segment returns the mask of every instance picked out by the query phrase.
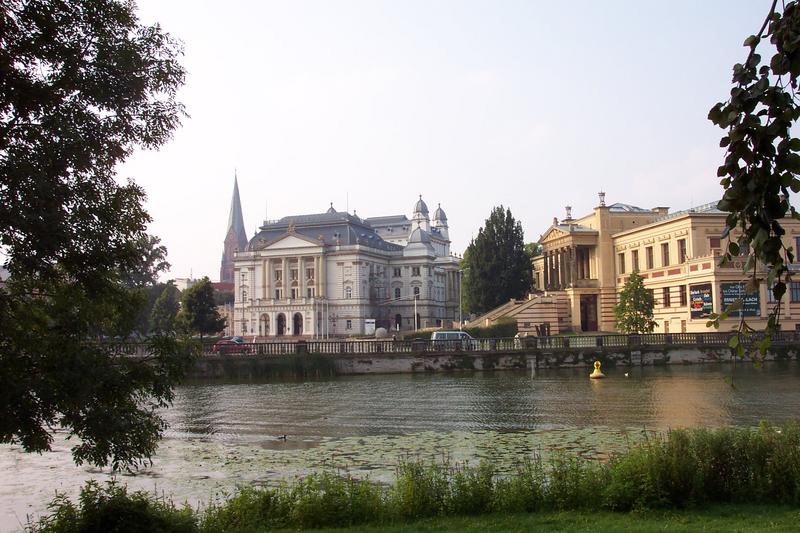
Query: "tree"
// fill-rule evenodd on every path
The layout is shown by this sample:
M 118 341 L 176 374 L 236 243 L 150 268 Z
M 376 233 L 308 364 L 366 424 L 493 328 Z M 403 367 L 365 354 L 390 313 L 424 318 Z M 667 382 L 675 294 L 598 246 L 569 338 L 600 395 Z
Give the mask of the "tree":
M 465 308 L 477 313 L 485 312 L 513 298 L 521 298 L 530 290 L 532 283 L 532 271 L 531 258 L 525 249 L 524 235 L 521 223 L 515 220 L 510 210 L 500 206 L 494 208 L 485 223 L 485 227 L 480 228 L 477 236 L 470 244 L 465 254 L 462 267 L 464 271 L 462 290 L 465 298 Z
M 0 227 L 0 247 L 10 278 L 0 297 L 0 443 L 19 442 L 26 451 L 48 451 L 54 428 L 62 427 L 79 441 L 71 448 L 75 462 L 131 467 L 152 456 L 164 426 L 157 410 L 172 401 L 174 383 L 182 376 L 191 360 L 191 351 L 173 338 L 160 337 L 151 340 L 149 358 L 122 357 L 112 346 L 95 340 L 131 334 L 143 297 L 131 288 L 158 271 L 164 251 L 145 231 L 150 218 L 143 207 L 145 192 L 133 182 L 117 183 L 114 168 L 138 147 L 157 148 L 169 139 L 185 113 L 175 94 L 186 76 L 177 59 L 182 52 L 179 44 L 157 26 L 139 25 L 132 2 L 116 0 L 10 0 L 0 3 Z
M 157 334 L 163 334 L 174 333 L 176 329 L 176 319 L 180 309 L 179 302 L 179 292 L 172 282 L 169 282 L 154 303 L 150 317 L 150 330 Z
M 760 282 L 758 264 L 766 269 L 767 284 L 772 288 L 776 301 L 768 321 L 767 332 L 779 330 L 780 304 L 790 276 L 789 265 L 794 261 L 797 251 L 784 245 L 781 238 L 785 233 L 780 220 L 786 217 L 800 218 L 789 202 L 790 193 L 800 192 L 800 140 L 792 135 L 792 127 L 800 116 L 797 91 L 800 72 L 800 9 L 795 1 L 781 4 L 783 10 L 776 10 L 778 2 L 774 0 L 758 33 L 745 38 L 744 45 L 749 51 L 745 61 L 733 67 L 732 89 L 729 100 L 715 104 L 709 113 L 709 120 L 727 131 L 719 146 L 726 148 L 725 162 L 717 171 L 725 192 L 718 205 L 719 209 L 729 212 L 723 237 L 728 237 L 727 249 L 722 261 L 727 262 L 744 250 L 750 251 L 744 270 L 752 275 L 749 290 L 756 290 Z M 774 53 L 768 64 L 761 65 L 761 56 L 756 51 L 764 40 L 769 40 Z M 730 310 L 711 317 L 717 326 Z M 769 334 L 758 347 L 763 353 L 769 345 Z M 739 333 L 746 333 L 747 327 L 742 320 Z M 737 337 L 731 345 L 741 350 Z
M 644 287 L 643 278 L 634 270 L 625 283 L 619 297 L 619 302 L 614 308 L 616 327 L 619 332 L 626 333 L 651 333 L 657 324 L 653 319 L 654 297 L 650 290 Z
M 214 334 L 224 329 L 226 325 L 226 319 L 219 315 L 214 297 L 214 290 L 208 278 L 204 277 L 201 281 L 184 291 L 182 298 L 182 306 L 179 319 L 183 327 L 190 332 L 199 333 L 201 338 L 206 334 Z

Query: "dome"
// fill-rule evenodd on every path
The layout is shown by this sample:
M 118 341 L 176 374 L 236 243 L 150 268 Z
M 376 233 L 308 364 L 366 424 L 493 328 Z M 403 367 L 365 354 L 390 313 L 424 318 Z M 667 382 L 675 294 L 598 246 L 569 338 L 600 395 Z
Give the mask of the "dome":
M 427 206 L 423 200 L 421 194 L 418 201 L 415 204 L 413 213 L 420 213 L 427 216 L 429 212 Z
M 430 235 L 425 231 L 418 227 L 413 230 L 409 237 L 408 242 L 411 243 L 431 243 Z
M 434 213 L 434 220 L 440 221 L 444 222 L 448 220 L 445 213 L 441 207 L 440 203 Z
M 328 214 L 333 214 L 337 212 L 333 207 L 332 201 L 329 208 L 326 212 Z

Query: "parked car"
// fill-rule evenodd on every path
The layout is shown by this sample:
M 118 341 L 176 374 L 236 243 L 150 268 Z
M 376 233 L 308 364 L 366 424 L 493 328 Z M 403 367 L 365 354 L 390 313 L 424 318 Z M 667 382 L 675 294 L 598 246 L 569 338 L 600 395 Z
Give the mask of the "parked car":
M 479 342 L 469 334 L 463 331 L 434 331 L 431 336 L 431 341 L 434 341 L 434 347 L 441 349 L 455 349 L 474 350 L 479 348 Z
M 249 353 L 251 350 L 251 346 L 244 343 L 244 338 L 237 336 L 232 337 L 224 337 L 216 342 L 212 347 L 212 353 L 226 354 L 237 353 Z

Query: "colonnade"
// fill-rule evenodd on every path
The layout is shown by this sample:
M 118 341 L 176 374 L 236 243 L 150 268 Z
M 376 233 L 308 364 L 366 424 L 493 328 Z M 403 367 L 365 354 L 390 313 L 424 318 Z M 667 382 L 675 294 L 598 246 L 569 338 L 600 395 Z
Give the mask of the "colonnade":
M 308 288 L 313 287 L 313 297 L 324 297 L 326 292 L 326 263 L 323 255 L 315 255 L 311 256 L 290 256 L 282 257 L 276 261 L 268 258 L 264 262 L 262 284 L 263 288 L 262 299 L 287 299 L 292 298 L 291 289 L 297 289 L 293 299 L 308 298 Z M 313 269 L 313 278 L 307 278 L 306 269 Z M 281 278 L 277 280 L 274 273 L 279 270 L 281 271 Z M 293 278 L 292 273 L 293 269 L 297 269 L 297 278 Z M 276 290 L 280 290 L 280 296 L 276 295 Z
M 588 247 L 573 245 L 549 250 L 544 252 L 544 290 L 562 290 L 572 285 L 575 280 L 591 279 L 591 272 Z

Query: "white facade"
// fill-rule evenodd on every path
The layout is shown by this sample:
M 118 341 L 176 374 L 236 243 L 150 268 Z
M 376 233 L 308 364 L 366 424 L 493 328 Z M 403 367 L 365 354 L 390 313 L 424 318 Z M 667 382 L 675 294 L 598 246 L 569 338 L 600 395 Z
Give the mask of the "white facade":
M 251 337 L 272 338 L 287 336 L 328 337 L 364 334 L 366 319 L 376 319 L 376 326 L 394 330 L 415 330 L 415 308 L 418 328 L 448 325 L 457 318 L 458 300 L 458 259 L 450 255 L 446 217 L 439 207 L 433 226 L 427 218 L 427 208 L 420 198 L 415 207 L 415 220 L 410 220 L 403 215 L 362 220 L 354 215 L 336 212 L 332 207 L 326 213 L 287 217 L 275 222 L 266 222 L 250 242 L 246 251 L 235 254 L 234 334 Z

